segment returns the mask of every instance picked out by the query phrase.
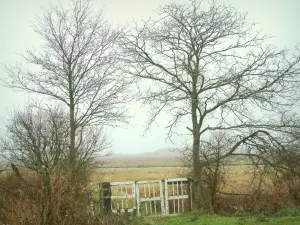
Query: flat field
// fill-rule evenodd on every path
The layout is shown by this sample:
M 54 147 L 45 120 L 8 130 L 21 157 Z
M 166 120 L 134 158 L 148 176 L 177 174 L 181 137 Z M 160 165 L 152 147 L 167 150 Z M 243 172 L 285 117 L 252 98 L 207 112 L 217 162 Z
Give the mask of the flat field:
M 139 168 L 148 167 L 165 167 L 180 166 L 184 165 L 182 161 L 176 157 L 172 156 L 158 156 L 160 157 L 154 156 L 109 156 L 107 157 L 103 157 L 102 161 L 104 162 L 103 167 L 125 168 L 128 167 L 141 167 Z
M 96 181 L 103 182 L 129 181 L 150 180 L 156 180 L 169 178 L 188 177 L 190 170 L 187 168 L 134 168 L 129 169 L 108 169 L 100 170 L 96 171 L 92 174 L 91 179 L 94 183 Z M 227 182 L 228 181 L 233 185 L 241 185 L 249 179 L 250 173 L 250 169 L 244 167 L 237 166 L 228 168 L 226 178 Z
M 103 163 L 103 167 L 110 168 L 120 168 L 137 167 L 141 168 L 146 167 L 176 167 L 185 165 L 183 159 L 178 156 L 173 155 L 167 156 L 158 156 L 150 154 L 149 155 L 145 154 L 143 155 L 135 155 L 131 156 L 129 155 L 119 156 L 121 155 L 113 156 L 109 156 L 99 159 L 100 162 L 101 160 L 101 166 Z M 228 159 L 228 164 L 233 165 L 242 165 L 250 163 L 249 160 L 248 160 L 238 156 L 233 158 Z
M 184 168 L 136 168 L 132 169 L 108 169 L 96 171 L 92 174 L 91 180 L 94 181 L 112 182 L 119 181 L 127 181 L 150 180 L 156 180 L 168 178 L 185 177 L 188 172 L 188 169 Z
M 105 158 L 104 168 L 96 171 L 92 174 L 91 178 L 92 182 L 104 182 L 127 181 L 150 180 L 156 180 L 170 178 L 189 177 L 190 171 L 187 167 L 179 167 L 184 165 L 178 158 L 174 157 L 155 157 L 151 156 L 147 157 L 145 156 L 135 157 L 137 156 L 131 157 L 127 156 L 125 157 L 109 157 Z M 227 170 L 226 177 L 226 181 L 228 181 L 233 185 L 237 186 L 244 183 L 245 181 L 249 179 L 251 167 L 247 166 L 239 165 L 234 166 L 230 166 L 225 170 Z

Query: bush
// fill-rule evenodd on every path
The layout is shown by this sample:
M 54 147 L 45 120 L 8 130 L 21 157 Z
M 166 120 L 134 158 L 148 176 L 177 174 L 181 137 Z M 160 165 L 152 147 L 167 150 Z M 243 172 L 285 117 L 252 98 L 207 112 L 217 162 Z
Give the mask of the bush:
M 46 198 L 42 181 L 38 175 L 26 171 L 22 177 L 16 177 L 15 174 L 8 174 L 7 176 L 3 176 L 0 180 L 0 222 L 4 224 L 17 224 L 32 225 L 53 224 L 78 225 L 93 224 L 94 222 L 93 213 L 90 206 L 85 192 L 78 192 L 78 187 L 70 186 L 67 173 L 64 173 L 65 176 L 60 176 L 56 175 L 51 177 L 51 198 Z

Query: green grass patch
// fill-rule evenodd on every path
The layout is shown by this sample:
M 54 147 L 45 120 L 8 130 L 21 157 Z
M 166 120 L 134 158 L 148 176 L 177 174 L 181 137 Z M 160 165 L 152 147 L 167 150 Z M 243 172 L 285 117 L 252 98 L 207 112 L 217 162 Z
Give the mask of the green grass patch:
M 295 216 L 293 217 L 297 216 L 300 216 L 300 209 L 296 208 L 283 208 L 285 209 L 281 209 L 277 211 L 274 215 L 275 216 L 280 217 Z
M 178 215 L 174 215 L 163 217 L 162 216 L 158 217 L 138 217 L 133 220 L 130 224 L 141 225 L 184 225 L 188 224 L 199 225 L 255 225 L 259 224 L 280 225 L 293 225 L 300 224 L 300 217 L 274 217 L 270 218 L 260 217 L 225 217 L 217 215 L 212 215 L 196 212 L 190 212 Z

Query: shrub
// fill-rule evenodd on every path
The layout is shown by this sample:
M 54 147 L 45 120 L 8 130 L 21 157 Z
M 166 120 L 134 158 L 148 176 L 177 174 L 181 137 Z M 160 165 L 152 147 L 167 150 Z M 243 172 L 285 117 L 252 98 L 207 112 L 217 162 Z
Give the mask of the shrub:
M 64 176 L 55 175 L 51 177 L 51 198 L 46 198 L 44 194 L 43 187 L 40 177 L 35 174 L 27 172 L 21 177 L 17 177 L 13 174 L 9 174 L 5 177 L 2 177 L 0 181 L 0 222 L 6 224 L 22 224 L 26 225 L 45 224 L 63 224 L 67 225 L 69 224 L 76 225 L 93 224 L 94 220 L 91 208 L 87 200 L 88 199 L 85 192 L 77 192 L 82 187 L 74 187 L 70 185 L 67 172 Z

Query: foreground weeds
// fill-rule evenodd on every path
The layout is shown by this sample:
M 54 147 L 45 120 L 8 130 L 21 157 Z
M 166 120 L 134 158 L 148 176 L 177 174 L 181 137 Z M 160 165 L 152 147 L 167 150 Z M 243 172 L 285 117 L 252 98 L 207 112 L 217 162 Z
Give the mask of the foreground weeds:
M 9 173 L 5 176 L 1 177 L 0 182 L 0 224 L 27 225 L 53 225 L 51 224 L 78 225 L 93 224 L 94 221 L 93 214 L 89 205 L 87 195 L 80 186 L 76 187 L 70 184 L 67 173 L 64 173 L 64 176 L 58 175 L 53 175 L 51 178 L 50 191 L 51 189 L 50 195 L 43 183 L 40 176 L 34 173 L 28 172 L 23 172 L 21 177 Z

